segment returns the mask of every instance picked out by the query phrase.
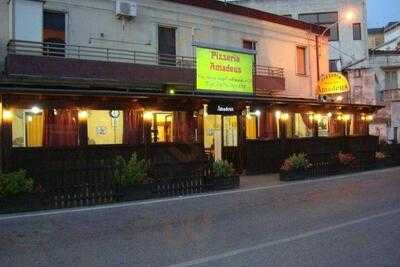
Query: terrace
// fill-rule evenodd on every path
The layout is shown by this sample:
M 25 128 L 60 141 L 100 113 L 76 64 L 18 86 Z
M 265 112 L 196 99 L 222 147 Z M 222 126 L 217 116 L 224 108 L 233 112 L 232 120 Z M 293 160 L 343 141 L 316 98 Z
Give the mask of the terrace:
M 13 40 L 8 43 L 6 70 L 7 76 L 37 79 L 44 81 L 48 80 L 86 82 L 93 84 L 112 85 L 108 88 L 126 86 L 130 90 L 137 91 L 141 90 L 163 92 L 169 87 L 180 93 L 195 94 L 196 66 L 195 58 L 186 56 L 159 54 L 141 51 L 75 45 L 55 43 L 47 43 Z M 284 70 L 280 68 L 257 65 L 254 69 L 254 96 L 268 96 L 274 91 L 280 91 L 285 90 L 285 83 Z

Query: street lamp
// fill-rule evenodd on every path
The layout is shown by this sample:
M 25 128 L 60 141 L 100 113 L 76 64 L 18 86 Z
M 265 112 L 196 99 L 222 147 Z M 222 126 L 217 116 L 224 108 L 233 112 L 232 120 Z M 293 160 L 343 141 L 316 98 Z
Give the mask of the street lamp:
M 323 37 L 327 32 L 329 30 L 335 26 L 339 24 L 339 22 L 345 21 L 350 22 L 353 20 L 354 16 L 354 12 L 352 10 L 348 10 L 345 14 L 343 18 L 342 19 L 338 19 L 338 21 L 328 26 L 321 35 Z
M 327 32 L 344 20 L 348 22 L 352 21 L 354 17 L 354 13 L 352 9 L 348 10 L 342 18 L 343 19 L 339 19 L 334 23 L 326 27 L 326 28 L 319 36 L 318 34 L 316 40 L 317 58 L 317 74 L 318 80 L 320 77 L 320 62 L 319 45 L 319 41 L 318 36 L 320 37 L 324 37 Z

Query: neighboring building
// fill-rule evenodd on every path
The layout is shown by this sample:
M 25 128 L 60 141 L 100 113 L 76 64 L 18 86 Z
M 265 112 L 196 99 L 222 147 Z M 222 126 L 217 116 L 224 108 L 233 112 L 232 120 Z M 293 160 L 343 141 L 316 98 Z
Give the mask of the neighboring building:
M 391 22 L 384 29 L 384 43 L 380 44 L 374 49 L 370 50 L 369 64 L 370 68 L 369 72 L 375 75 L 374 83 L 368 84 L 376 90 L 379 104 L 385 105 L 385 108 L 379 111 L 374 122 L 370 127 L 373 134 L 380 135 L 382 139 L 392 142 L 398 143 L 400 139 L 400 22 Z
M 237 167 L 242 163 L 241 153 L 246 139 L 350 135 L 363 135 L 368 124 L 363 118 L 376 111 L 377 107 L 363 104 L 324 103 L 317 100 L 318 77 L 329 72 L 328 38 L 320 35 L 326 31 L 324 27 L 268 13 L 211 0 L 146 0 L 130 1 L 50 0 L 44 1 L 12 0 L 0 2 L 1 21 L 0 60 L 5 66 L 0 82 L 2 113 L 2 168 L 7 169 L 45 167 L 62 158 L 68 162 L 70 156 L 90 153 L 111 156 L 134 151 L 140 147 L 161 143 L 173 146 L 178 143 L 197 144 L 211 152 L 215 159 L 234 160 Z M 346 64 L 364 55 L 365 23 L 363 15 L 352 31 L 339 25 L 339 34 L 333 33 L 340 41 L 354 35 L 359 40 L 351 50 L 346 42 L 334 41 L 331 45 L 350 51 L 350 59 L 334 54 Z M 343 13 L 333 8 L 327 17 L 335 21 Z M 184 157 L 173 149 L 176 157 Z M 361 16 L 363 7 L 357 7 Z
M 232 3 L 282 15 L 331 28 L 329 41 L 330 51 L 330 71 L 344 71 L 348 77 L 352 90 L 347 100 L 352 103 L 356 103 L 375 104 L 375 92 L 369 87 L 365 88 L 364 84 L 370 81 L 372 77 L 364 70 L 369 67 L 365 65 L 368 61 L 368 44 L 366 2 L 365 0 L 327 0 L 323 1 L 309 0 L 239 0 Z M 349 13 L 353 14 L 351 18 L 346 17 Z M 356 98 L 360 94 L 364 96 L 360 99 Z M 358 69 L 354 69 L 356 65 Z
M 387 43 L 393 40 L 398 40 L 399 37 L 400 39 L 400 21 L 396 22 L 391 22 L 385 27 L 384 34 L 384 43 Z M 385 48 L 394 50 L 395 49 L 398 47 L 398 43 L 394 43 L 390 48 Z
M 368 48 L 370 49 L 374 49 L 379 45 L 383 44 L 385 42 L 384 37 L 384 27 L 380 28 L 369 28 L 368 31 Z
M 378 92 L 379 100 L 378 99 L 379 104 L 385 105 L 385 108 L 379 111 L 373 124 L 371 124 L 371 132 L 377 135 L 380 135 L 382 139 L 397 143 L 400 139 L 400 70 L 400 52 L 383 50 L 371 50 L 369 63 L 371 70 L 375 76 L 375 81 L 373 84 Z

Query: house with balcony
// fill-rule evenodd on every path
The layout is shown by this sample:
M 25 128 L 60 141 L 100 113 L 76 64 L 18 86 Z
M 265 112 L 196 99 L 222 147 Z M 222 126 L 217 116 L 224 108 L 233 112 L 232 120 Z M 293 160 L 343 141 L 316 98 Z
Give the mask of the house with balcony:
M 168 147 L 170 154 L 162 159 L 177 158 L 186 159 L 193 152 L 178 149 L 182 143 L 195 145 L 214 159 L 231 161 L 238 170 L 247 168 L 244 153 L 247 140 L 353 135 L 367 135 L 365 117 L 377 111 L 377 106 L 320 101 L 318 97 L 318 81 L 320 76 L 329 73 L 328 36 L 320 36 L 326 29 L 321 26 L 274 14 L 213 0 L 188 1 L 184 0 L 90 1 L 54 1 L 12 0 L 0 2 L 0 57 L 1 69 L 0 88 L 2 115 L 1 136 L 2 143 L 1 164 L 4 171 L 23 168 L 33 172 L 46 169 L 49 165 L 58 166 L 77 160 L 95 157 L 103 160 L 137 151 L 143 151 L 157 157 L 160 153 L 147 150 Z

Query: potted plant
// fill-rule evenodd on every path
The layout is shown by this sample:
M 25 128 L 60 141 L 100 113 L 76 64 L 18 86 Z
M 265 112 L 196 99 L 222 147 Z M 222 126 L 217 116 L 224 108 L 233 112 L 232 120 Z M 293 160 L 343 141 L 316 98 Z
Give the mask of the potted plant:
M 348 171 L 353 170 L 358 167 L 358 163 L 356 158 L 353 154 L 349 153 L 347 153 L 339 152 L 337 158 L 338 156 L 339 163 L 343 166 L 345 171 Z
M 149 198 L 151 195 L 151 184 L 148 178 L 148 171 L 150 166 L 150 162 L 144 159 L 139 159 L 136 153 L 133 153 L 129 159 L 130 160 L 125 160 L 123 157 L 119 156 L 115 159 L 114 165 L 115 167 L 113 179 L 113 185 L 115 186 L 118 200 L 129 201 Z
M 40 198 L 37 194 L 33 193 L 34 184 L 34 180 L 32 178 L 28 177 L 25 170 L 14 171 L 16 172 L 4 173 L 0 173 L 0 213 L 18 212 L 32 210 L 37 209 L 40 205 Z
M 284 181 L 288 181 L 304 179 L 307 177 L 307 171 L 311 166 L 311 164 L 307 157 L 308 156 L 304 153 L 301 153 L 297 154 L 293 154 L 288 158 L 286 159 L 281 167 L 280 172 L 280 180 Z
M 237 187 L 239 187 L 240 183 L 240 180 L 239 175 L 236 174 L 232 163 L 227 162 L 229 161 L 222 160 L 218 160 L 212 163 L 212 172 L 213 174 L 211 178 L 212 179 L 208 186 L 212 189 L 216 190 L 231 189 Z
M 384 168 L 386 165 L 386 158 L 387 158 L 385 153 L 383 152 L 377 152 L 375 153 L 375 157 L 376 167 L 379 168 Z

